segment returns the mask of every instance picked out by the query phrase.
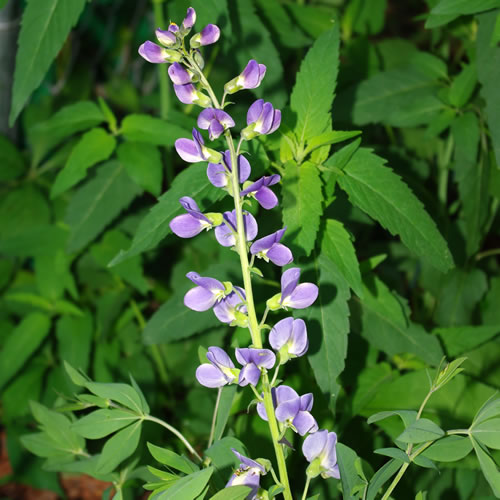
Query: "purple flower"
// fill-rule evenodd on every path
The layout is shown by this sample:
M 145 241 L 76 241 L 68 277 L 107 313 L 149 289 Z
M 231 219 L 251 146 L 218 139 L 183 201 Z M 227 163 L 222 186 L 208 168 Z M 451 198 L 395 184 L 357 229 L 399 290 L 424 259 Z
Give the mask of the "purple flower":
M 281 111 L 273 108 L 272 104 L 261 99 L 259 99 L 251 105 L 247 113 L 247 127 L 242 130 L 241 135 L 244 140 L 249 140 L 260 134 L 271 134 L 278 128 L 281 122 Z
M 146 60 L 151 63 L 171 63 L 180 61 L 183 58 L 179 51 L 164 48 L 150 41 L 147 41 L 141 45 L 138 50 L 139 54 Z
M 283 236 L 286 230 L 286 227 L 279 230 L 254 242 L 250 248 L 251 254 L 264 259 L 266 262 L 270 260 L 276 265 L 280 266 L 284 266 L 292 262 L 293 256 L 289 248 L 280 243 L 279 243 Z
M 231 158 L 230 151 L 226 150 L 223 154 L 221 163 L 208 163 L 207 174 L 209 180 L 214 186 L 223 188 L 227 186 L 231 186 L 230 177 L 232 171 L 231 164 Z M 247 159 L 242 155 L 238 155 L 238 166 L 239 182 L 242 183 L 246 181 L 250 175 L 251 171 L 251 167 Z
M 314 418 L 310 412 L 313 405 L 313 396 L 311 392 L 300 397 L 291 387 L 285 385 L 281 385 L 272 389 L 273 405 L 275 409 L 275 414 L 278 421 L 284 423 L 286 426 L 291 428 L 302 436 L 308 433 L 314 433 L 318 430 L 318 426 Z M 264 403 L 260 402 L 257 405 L 257 412 L 262 419 L 268 421 L 267 413 L 265 409 Z
M 192 83 L 189 83 L 181 85 L 173 85 L 175 93 L 180 102 L 187 104 L 195 104 L 205 108 L 211 105 L 212 103 L 211 99 L 206 95 L 204 93 L 197 90 Z
M 237 348 L 236 351 L 236 359 L 243 367 L 241 371 L 240 371 L 238 383 L 241 386 L 245 386 L 249 384 L 256 386 L 260 378 L 261 372 L 261 368 L 271 369 L 274 365 L 276 360 L 275 354 L 271 351 L 267 349 Z
M 204 141 L 199 131 L 198 132 L 194 127 L 192 133 L 193 140 L 182 138 L 175 140 L 175 147 L 180 157 L 185 161 L 191 163 L 195 163 L 203 161 L 209 161 L 217 163 L 221 161 L 222 157 L 221 153 L 204 146 Z
M 171 31 L 170 30 L 166 31 L 159 28 L 154 31 L 159 42 L 163 45 L 167 47 L 171 47 L 175 45 L 177 42 L 177 38 L 175 34 Z
M 230 292 L 230 284 L 224 284 L 214 278 L 206 277 L 201 277 L 197 272 L 190 272 L 185 276 L 198 286 L 189 290 L 184 297 L 184 304 L 191 309 L 200 312 L 205 311 L 211 308 L 225 297 Z
M 185 69 L 180 63 L 174 62 L 168 69 L 168 73 L 171 80 L 175 85 L 182 85 L 186 84 L 191 83 L 192 79 L 192 74 Z
M 225 93 L 232 94 L 240 90 L 257 88 L 260 84 L 266 73 L 266 66 L 252 59 L 249 62 L 241 74 L 225 84 L 224 89 Z
M 196 34 L 191 38 L 190 43 L 191 48 L 197 48 L 201 46 L 209 45 L 217 42 L 220 36 L 220 29 L 216 25 L 212 24 L 208 24 L 201 32 Z
M 213 308 L 214 313 L 219 320 L 219 321 L 235 326 L 246 327 L 248 323 L 247 312 L 247 308 L 245 302 L 246 296 L 244 291 L 242 288 L 235 286 L 233 291 L 221 299 Z
M 337 436 L 334 432 L 329 432 L 326 430 L 321 430 L 309 436 L 305 439 L 302 448 L 303 454 L 310 463 L 307 469 L 307 475 L 314 478 L 320 474 L 324 478 L 333 477 L 340 480 L 339 468 L 337 462 L 336 450 Z
M 236 369 L 232 361 L 224 350 L 215 346 L 213 346 L 208 349 L 206 356 L 210 363 L 211 364 L 206 363 L 199 366 L 196 371 L 196 378 L 201 385 L 211 388 L 216 388 L 233 383 L 238 376 L 240 370 Z
M 172 21 L 169 25 L 168 30 L 169 31 L 173 33 L 175 33 L 179 32 L 179 28 L 177 24 L 173 22 Z
M 260 476 L 266 474 L 267 472 L 263 465 L 238 453 L 233 447 L 232 450 L 240 461 L 239 468 L 235 471 L 226 485 L 226 487 L 241 485 L 252 487 L 250 494 L 245 498 L 248 500 L 253 500 L 255 499 L 260 486 Z
M 190 7 L 187 9 L 187 13 L 182 23 L 182 27 L 184 32 L 187 33 L 192 27 L 195 24 L 196 20 L 196 13 L 194 8 Z
M 282 273 L 281 284 L 281 293 L 274 296 L 267 301 L 267 305 L 270 310 L 276 310 L 282 308 L 288 308 L 303 309 L 309 307 L 316 299 L 318 295 L 318 287 L 311 283 L 303 283 L 299 285 L 300 272 L 300 268 L 291 268 Z
M 236 124 L 229 114 L 219 109 L 209 108 L 202 111 L 199 116 L 197 122 L 199 128 L 209 131 L 210 140 L 215 140 L 228 128 L 232 127 Z
M 177 216 L 171 221 L 169 225 L 173 233 L 182 238 L 190 238 L 195 236 L 201 232 L 204 228 L 208 230 L 222 222 L 222 218 L 221 214 L 203 214 L 196 203 L 192 198 L 186 196 L 181 198 L 179 201 L 183 207 L 188 213 Z
M 271 330 L 269 336 L 269 342 L 274 350 L 280 353 L 280 364 L 286 363 L 288 359 L 304 355 L 307 351 L 309 343 L 308 342 L 307 331 L 305 323 L 302 319 L 296 319 L 289 317 L 278 322 Z
M 235 235 L 237 231 L 236 213 L 235 209 L 231 212 L 224 212 L 223 217 L 224 223 L 218 226 L 215 231 L 215 235 L 217 240 L 222 246 L 229 247 L 236 245 L 236 239 Z M 246 241 L 250 241 L 254 239 L 258 232 L 258 227 L 255 219 L 250 213 L 244 213 L 243 218 L 246 237 Z
M 281 178 L 279 175 L 275 174 L 270 176 L 264 176 L 244 189 L 240 193 L 241 197 L 249 194 L 255 198 L 264 209 L 273 209 L 278 203 L 278 199 L 271 189 L 267 186 L 273 185 L 279 182 Z

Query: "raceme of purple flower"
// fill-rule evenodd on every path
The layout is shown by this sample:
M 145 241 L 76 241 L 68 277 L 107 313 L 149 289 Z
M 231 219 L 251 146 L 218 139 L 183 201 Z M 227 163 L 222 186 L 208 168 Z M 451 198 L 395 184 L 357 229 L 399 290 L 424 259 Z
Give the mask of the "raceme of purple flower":
M 266 102 L 262 99 L 258 99 L 249 107 L 247 114 L 247 127 L 242 130 L 241 135 L 244 140 L 249 140 L 260 134 L 271 134 L 278 128 L 281 122 L 281 110 L 275 110 L 271 103 Z
M 256 199 L 262 207 L 269 210 L 275 207 L 278 203 L 278 198 L 268 186 L 273 185 L 279 182 L 281 178 L 279 175 L 275 174 L 270 176 L 265 176 L 252 183 L 240 192 L 240 196 L 251 195 Z
M 219 321 L 235 326 L 246 327 L 248 323 L 247 312 L 247 308 L 244 302 L 246 298 L 244 290 L 242 288 L 235 286 L 232 292 L 227 295 L 217 302 L 213 309 L 214 313 L 219 320 Z
M 141 56 L 146 60 L 151 63 L 172 63 L 180 61 L 182 59 L 182 55 L 178 51 L 164 48 L 152 42 L 146 41 L 139 47 L 138 51 Z
M 209 163 L 207 169 L 207 175 L 209 180 L 214 186 L 222 188 L 231 185 L 229 177 L 230 177 L 232 171 L 231 164 L 231 158 L 230 151 L 226 150 L 223 154 L 221 163 Z M 247 159 L 242 155 L 238 155 L 238 166 L 239 182 L 243 183 L 247 180 L 251 173 L 251 166 Z
M 237 378 L 240 370 L 236 368 L 230 358 L 224 350 L 215 346 L 213 346 L 208 349 L 206 356 L 210 363 L 211 364 L 205 363 L 199 366 L 196 371 L 196 378 L 201 385 L 211 388 L 218 388 L 234 382 Z
M 239 348 L 235 352 L 237 361 L 243 366 L 242 370 L 240 371 L 238 383 L 241 386 L 245 386 L 249 384 L 256 386 L 260 378 L 261 372 L 261 368 L 271 369 L 275 364 L 276 358 L 274 353 L 267 349 Z
M 228 283 L 222 283 L 214 278 L 206 277 L 201 277 L 197 272 L 189 272 L 186 276 L 197 286 L 189 290 L 184 297 L 184 304 L 189 308 L 196 311 L 205 311 L 213 307 L 218 302 L 231 292 L 232 286 Z
M 229 247 L 236 245 L 236 238 L 235 236 L 237 223 L 236 220 L 236 209 L 231 212 L 224 212 L 223 216 L 224 222 L 215 229 L 215 236 L 217 240 L 222 246 Z M 243 219 L 246 237 L 246 241 L 252 241 L 256 236 L 258 232 L 258 227 L 255 218 L 250 213 L 244 213 Z
M 191 163 L 195 163 L 203 161 L 208 161 L 216 163 L 220 162 L 222 158 L 222 154 L 204 146 L 204 140 L 199 131 L 193 128 L 192 134 L 193 140 L 191 140 L 184 138 L 177 139 L 175 142 L 175 147 L 180 157 L 185 161 Z
M 283 228 L 276 232 L 255 241 L 250 248 L 251 254 L 263 259 L 267 262 L 270 261 L 279 266 L 285 266 L 293 261 L 293 256 L 289 248 L 282 244 L 280 242 L 287 228 Z
M 183 21 L 182 24 L 182 28 L 187 31 L 191 29 L 195 23 L 196 21 L 196 13 L 194 8 L 190 7 L 187 10 L 186 16 Z
M 307 469 L 307 476 L 314 478 L 321 474 L 324 479 L 332 477 L 340 480 L 340 474 L 337 462 L 336 450 L 337 436 L 334 432 L 329 432 L 326 430 L 321 430 L 309 436 L 305 439 L 302 448 L 303 454 L 310 463 Z
M 243 89 L 253 89 L 258 87 L 264 78 L 266 71 L 266 66 L 252 59 L 248 63 L 242 73 L 225 84 L 224 89 L 225 93 L 232 94 Z
M 247 500 L 251 500 L 255 499 L 260 485 L 260 476 L 266 474 L 267 472 L 263 465 L 253 460 L 242 455 L 233 448 L 232 449 L 233 452 L 241 462 L 237 470 L 235 471 L 226 485 L 226 487 L 241 485 L 252 487 L 250 494 L 246 497 Z
M 217 42 L 220 36 L 220 29 L 216 25 L 212 24 L 208 24 L 201 32 L 194 35 L 190 40 L 190 47 L 195 48 L 212 44 Z
M 185 196 L 179 200 L 183 207 L 188 213 L 177 216 L 171 221 L 169 225 L 173 233 L 182 238 L 190 238 L 195 236 L 205 229 L 208 230 L 217 225 L 222 223 L 222 214 L 216 213 L 211 213 L 203 214 L 196 203 L 192 198 Z
M 280 353 L 280 364 L 284 364 L 291 358 L 300 357 L 306 353 L 309 345 L 306 326 L 305 322 L 301 319 L 296 319 L 291 317 L 280 320 L 272 329 L 269 334 L 269 342 L 274 350 Z
M 318 287 L 311 283 L 303 283 L 299 285 L 300 272 L 300 268 L 291 268 L 282 273 L 281 284 L 281 293 L 274 296 L 267 300 L 267 305 L 270 310 L 276 310 L 280 308 L 285 308 L 303 309 L 309 307 L 316 299 L 318 295 Z
M 203 110 L 198 117 L 197 123 L 199 128 L 206 130 L 208 129 L 210 140 L 216 140 L 227 128 L 234 127 L 235 123 L 229 114 L 220 109 L 208 108 Z
M 310 393 L 300 396 L 290 387 L 285 385 L 281 385 L 272 389 L 273 404 L 277 420 L 283 423 L 294 430 L 302 436 L 308 433 L 315 433 L 318 429 L 317 423 L 310 412 L 313 405 L 313 395 Z M 263 402 L 257 403 L 257 411 L 260 417 L 267 421 L 267 414 Z

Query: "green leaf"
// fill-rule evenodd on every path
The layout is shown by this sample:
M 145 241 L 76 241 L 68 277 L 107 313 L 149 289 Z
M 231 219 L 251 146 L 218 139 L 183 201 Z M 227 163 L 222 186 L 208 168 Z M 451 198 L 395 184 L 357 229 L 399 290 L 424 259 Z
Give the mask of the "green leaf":
M 431 365 L 438 365 L 443 355 L 442 350 L 437 338 L 427 333 L 422 326 L 409 320 L 410 311 L 403 301 L 393 293 L 389 289 L 384 283 L 373 275 L 368 275 L 363 278 L 363 294 L 360 300 L 362 308 L 362 327 L 361 334 L 370 344 L 392 356 L 403 353 L 410 353 L 414 354 Z
M 371 479 L 369 485 L 366 496 L 366 500 L 374 500 L 380 488 L 398 471 L 401 466 L 401 462 L 393 459 L 382 466 L 374 475 Z
M 34 126 L 29 132 L 34 147 L 33 156 L 33 161 L 36 165 L 45 155 L 49 151 L 63 140 L 77 132 L 93 127 L 104 121 L 105 119 L 100 109 L 95 103 L 88 101 L 82 101 L 69 105 L 61 109 L 47 120 Z
M 356 388 L 352 398 L 352 415 L 354 416 L 361 413 L 364 407 L 370 402 L 380 389 L 387 381 L 392 379 L 394 375 L 390 365 L 385 362 L 381 362 L 366 368 L 359 374 L 356 385 Z
M 109 439 L 106 442 L 102 450 L 97 466 L 98 469 L 101 474 L 105 474 L 111 472 L 124 460 L 134 453 L 139 443 L 142 425 L 142 420 L 141 420 L 121 430 Z
M 469 100 L 473 92 L 477 82 L 477 76 L 476 65 L 472 63 L 473 64 L 466 65 L 458 76 L 454 79 L 449 91 L 449 100 L 452 105 L 458 107 L 463 107 Z
M 471 427 L 471 434 L 479 441 L 484 445 L 490 448 L 498 450 L 500 449 L 500 418 L 493 418 L 481 422 Z
M 315 150 L 326 145 L 330 145 L 345 141 L 358 135 L 361 134 L 361 131 L 336 131 L 332 130 L 315 136 L 307 142 L 307 146 L 304 152 L 304 156 Z
M 138 186 L 156 196 L 160 195 L 162 188 L 163 167 L 160 152 L 158 148 L 152 145 L 146 143 L 132 142 L 124 142 L 118 147 L 117 152 L 118 159 L 124 165 L 127 172 L 130 177 Z
M 40 293 L 46 298 L 52 301 L 56 301 L 62 297 L 65 289 L 68 289 L 73 296 L 77 295 L 74 280 L 69 268 L 70 266 L 70 260 L 62 248 L 61 247 L 49 254 L 41 255 L 37 256 L 35 260 L 35 274 L 37 286 Z
M 481 94 L 486 104 L 486 112 L 489 130 L 497 164 L 500 165 L 500 115 L 497 110 L 500 109 L 500 94 L 498 91 L 498 83 L 500 80 L 500 47 L 497 45 L 491 46 L 491 40 L 495 27 L 497 14 L 496 10 L 477 16 L 479 23 L 476 48 L 477 60 L 478 79 L 482 86 L 481 90 Z
M 70 363 L 65 360 L 62 362 L 64 363 L 64 367 L 68 375 L 73 383 L 78 386 L 83 387 L 85 386 L 88 381 L 83 375 L 74 368 L 72 367 Z
M 80 250 L 96 237 L 122 210 L 126 208 L 135 197 L 140 193 L 140 189 L 131 181 L 122 165 L 116 161 L 109 161 L 98 169 L 96 176 L 85 183 L 75 194 L 69 203 L 65 220 L 71 227 L 71 231 L 68 244 L 68 251 L 72 252 Z
M 225 488 L 210 498 L 210 500 L 244 500 L 249 494 L 252 489 L 248 486 L 232 486 Z
M 440 462 L 452 462 L 460 460 L 469 454 L 472 449 L 472 444 L 469 438 L 467 437 L 455 435 L 451 435 L 442 438 L 430 445 L 421 455 L 425 457 Z
M 7 138 L 0 134 L 0 164 L 2 167 L 0 170 L 0 182 L 10 181 L 20 176 L 25 170 L 25 164 L 22 155 L 17 149 Z
M 446 63 L 438 57 L 428 52 L 415 51 L 411 56 L 409 60 L 410 65 L 417 70 L 432 79 L 441 79 L 446 80 L 448 77 L 448 71 Z
M 500 331 L 500 326 L 490 325 L 484 325 L 482 326 L 459 326 L 444 328 L 437 328 L 432 332 L 440 337 L 444 345 L 449 356 L 454 357 L 467 352 L 481 345 L 497 335 Z
M 285 170 L 283 178 L 283 222 L 287 228 L 287 239 L 291 240 L 309 255 L 314 247 L 322 213 L 322 187 L 320 174 L 316 166 L 309 162 L 299 165 L 295 161 L 290 161 L 285 164 Z
M 114 137 L 110 135 L 102 128 L 94 128 L 84 134 L 79 141 L 74 147 L 66 164 L 57 176 L 51 190 L 51 199 L 55 198 L 72 187 L 80 181 L 85 178 L 87 170 L 94 165 L 109 158 L 114 150 L 116 145 L 116 141 Z
M 99 409 L 83 417 L 72 424 L 72 429 L 77 433 L 87 439 L 97 439 L 102 438 L 122 428 L 127 426 L 135 421 L 140 417 L 136 414 L 118 409 Z
M 290 99 L 291 110 L 297 115 L 297 122 L 295 126 L 295 133 L 299 141 L 299 145 L 303 145 L 312 138 L 325 132 L 330 126 L 331 117 L 330 113 L 335 94 L 339 60 L 339 30 L 338 25 L 334 25 L 331 29 L 322 34 L 315 42 L 302 62 Z
M 398 461 L 406 463 L 410 463 L 408 455 L 402 450 L 398 448 L 390 447 L 392 448 L 382 448 L 374 450 L 374 453 L 377 454 L 390 457 Z
M 214 441 L 217 441 L 221 439 L 230 414 L 231 408 L 236 395 L 237 385 L 230 385 L 221 388 L 222 392 L 220 399 L 219 404 L 216 420 L 214 434 Z
M 37 312 L 26 315 L 19 325 L 11 332 L 6 340 L 0 353 L 0 390 L 10 378 L 18 372 L 18 371 L 39 346 L 48 334 L 50 330 L 50 320 L 48 316 Z
M 495 462 L 491 456 L 483 449 L 480 443 L 475 439 L 471 436 L 471 440 L 478 459 L 483 473 L 494 493 L 497 498 L 500 498 L 500 472 L 497 467 Z
M 158 500 L 178 499 L 187 500 L 194 500 L 204 489 L 214 471 L 213 467 L 208 467 L 184 477 L 178 481 L 170 488 L 158 496 Z
M 404 430 L 402 434 L 396 439 L 408 443 L 418 443 L 432 441 L 444 436 L 445 432 L 436 424 L 430 420 L 425 418 L 420 418 Z
M 32 92 L 38 87 L 54 59 L 60 50 L 70 31 L 77 21 L 85 5 L 85 0 L 73 0 L 69 2 L 62 0 L 29 0 L 24 10 L 18 42 L 18 50 L 16 56 L 12 102 L 9 118 L 9 126 L 13 124 Z
M 195 199 L 202 211 L 208 210 L 213 203 L 224 197 L 227 193 L 220 189 L 216 189 L 209 181 L 206 175 L 206 164 L 193 164 L 177 175 L 170 189 L 160 197 L 157 204 L 152 207 L 147 215 L 141 222 L 135 234 L 129 250 L 122 250 L 108 265 L 113 266 L 133 256 L 156 247 L 170 232 L 169 222 L 176 216 L 185 213 L 178 200 L 187 193 Z
M 156 145 L 160 145 L 172 147 L 176 140 L 191 134 L 183 128 L 173 123 L 168 122 L 164 120 L 147 115 L 139 114 L 132 114 L 125 117 L 122 122 L 120 131 L 128 141 L 141 142 Z
M 392 410 L 390 411 L 382 411 L 370 416 L 367 421 L 368 424 L 374 423 L 381 420 L 394 416 L 399 416 L 403 422 L 405 428 L 411 426 L 416 420 L 417 412 L 412 410 Z
M 435 15 L 463 15 L 472 14 L 483 11 L 500 7 L 500 0 L 442 0 L 432 9 L 431 13 Z
M 186 474 L 190 474 L 197 471 L 198 467 L 188 459 L 173 452 L 167 449 L 159 447 L 150 443 L 146 443 L 151 454 L 156 460 L 162 464 Z
M 376 220 L 393 235 L 398 234 L 408 248 L 440 270 L 445 271 L 453 267 L 453 260 L 446 243 L 436 226 L 419 201 L 405 183 L 389 168 L 385 166 L 385 161 L 370 150 L 361 147 L 353 156 L 343 171 L 344 175 L 339 177 L 338 181 L 342 189 L 347 192 L 352 203 Z
M 335 220 L 327 220 L 322 242 L 322 252 L 327 257 L 336 265 L 340 273 L 357 295 L 361 297 L 363 293 L 362 286 L 361 276 L 359 268 L 359 263 L 356 256 L 354 247 L 349 234 L 345 229 L 342 223 Z
M 500 398 L 497 397 L 497 393 L 495 393 L 484 403 L 474 418 L 473 425 L 475 425 L 486 420 L 500 415 Z
M 353 489 L 360 485 L 364 485 L 364 481 L 360 477 L 356 469 L 356 462 L 359 458 L 354 450 L 341 443 L 337 443 L 336 447 L 338 467 L 339 467 L 341 481 L 345 500 L 352 500 L 357 497 L 352 496 Z
M 142 399 L 135 389 L 129 385 L 120 383 L 106 383 L 86 382 L 85 387 L 94 394 L 102 398 L 112 400 L 125 406 L 130 409 L 138 415 L 141 415 L 150 411 L 144 407 Z

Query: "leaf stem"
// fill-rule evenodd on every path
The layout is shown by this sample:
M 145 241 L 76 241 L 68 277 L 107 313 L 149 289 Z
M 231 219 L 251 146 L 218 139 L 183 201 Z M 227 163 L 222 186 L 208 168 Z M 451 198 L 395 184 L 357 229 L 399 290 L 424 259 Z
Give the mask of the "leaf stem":
M 307 494 L 308 491 L 311 478 L 308 474 L 307 477 L 303 493 L 302 498 L 302 500 L 306 500 Z
M 207 448 L 211 447 L 214 437 L 216 420 L 222 392 L 222 387 L 219 387 L 218 390 L 216 401 L 214 409 L 212 421 L 210 434 Z

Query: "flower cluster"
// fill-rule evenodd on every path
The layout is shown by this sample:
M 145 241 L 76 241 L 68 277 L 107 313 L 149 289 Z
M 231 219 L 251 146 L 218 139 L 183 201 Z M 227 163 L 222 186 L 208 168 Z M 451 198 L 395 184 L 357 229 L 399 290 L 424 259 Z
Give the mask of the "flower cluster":
M 192 198 L 185 196 L 179 200 L 185 212 L 169 222 L 172 232 L 182 238 L 192 238 L 202 231 L 214 228 L 215 238 L 221 246 L 234 249 L 241 257 L 245 288 L 189 271 L 186 277 L 196 285 L 185 294 L 184 304 L 195 312 L 212 309 L 218 320 L 229 325 L 249 328 L 253 343 L 248 347 L 235 349 L 234 355 L 241 368 L 236 368 L 229 354 L 217 345 L 209 347 L 206 357 L 208 361 L 197 368 L 196 377 L 199 383 L 210 388 L 220 388 L 226 385 L 252 386 L 257 398 L 257 414 L 264 420 L 277 419 L 281 440 L 288 428 L 302 436 L 308 435 L 303 444 L 303 453 L 310 464 L 307 470 L 308 476 L 339 477 L 335 451 L 336 435 L 325 430 L 318 430 L 318 424 L 312 415 L 313 397 L 311 393 L 300 395 L 291 387 L 276 382 L 280 367 L 292 359 L 306 354 L 309 345 L 306 325 L 303 320 L 285 316 L 270 329 L 268 338 L 270 349 L 263 347 L 260 331 L 270 311 L 308 308 L 318 297 L 318 287 L 312 283 L 300 283 L 300 269 L 296 267 L 287 268 L 281 275 L 281 292 L 267 299 L 263 321 L 257 322 L 253 301 L 247 300 L 252 294 L 250 279 L 255 257 L 282 267 L 293 263 L 292 251 L 281 242 L 286 232 L 286 226 L 256 240 L 259 233 L 257 219 L 243 209 L 243 205 L 255 199 L 262 209 L 270 210 L 278 206 L 278 198 L 271 187 L 280 182 L 280 176 L 275 173 L 253 181 L 249 180 L 252 170 L 250 163 L 240 150 L 242 144 L 260 135 L 272 134 L 281 124 L 281 112 L 262 99 L 256 100 L 248 109 L 246 122 L 236 149 L 230 132 L 237 124 L 224 109 L 225 96 L 242 90 L 258 88 L 265 76 L 266 66 L 250 59 L 242 73 L 225 84 L 223 98 L 220 104 L 203 74 L 203 60 L 198 47 L 217 42 L 220 35 L 219 27 L 210 24 L 190 38 L 190 50 L 186 49 L 185 38 L 195 24 L 196 12 L 190 7 L 180 27 L 172 23 L 167 31 L 156 30 L 159 45 L 146 41 L 138 51 L 148 62 L 172 64 L 167 70 L 180 102 L 199 105 L 203 108 L 197 119 L 199 129 L 207 131 L 210 142 L 224 134 L 229 148 L 221 152 L 206 146 L 202 134 L 194 127 L 191 139 L 181 138 L 174 143 L 180 157 L 188 163 L 207 162 L 207 178 L 216 187 L 225 190 L 234 197 L 235 209 L 221 213 L 204 213 Z M 240 466 L 226 486 L 244 484 L 253 488 L 248 498 L 256 498 L 260 485 L 260 477 L 268 471 L 262 464 L 246 457 L 233 450 L 240 461 Z M 272 369 L 276 370 L 270 383 L 267 373 Z

